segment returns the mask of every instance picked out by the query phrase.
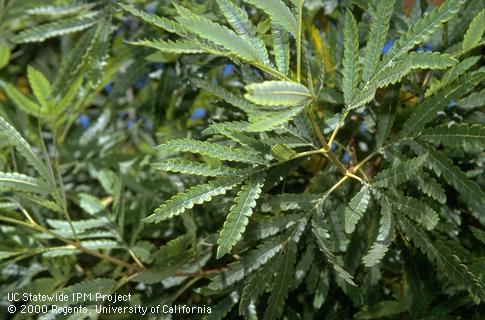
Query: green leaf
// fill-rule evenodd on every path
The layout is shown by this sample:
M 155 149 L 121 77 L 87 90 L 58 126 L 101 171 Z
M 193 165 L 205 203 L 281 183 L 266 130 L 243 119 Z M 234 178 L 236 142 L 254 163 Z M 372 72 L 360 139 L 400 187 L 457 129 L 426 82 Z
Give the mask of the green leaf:
M 120 3 L 119 5 L 126 11 L 148 23 L 171 33 L 174 33 L 180 36 L 184 37 L 188 36 L 188 32 L 184 25 L 163 17 L 160 17 L 154 14 L 150 14 L 136 8 L 130 5 Z
M 392 186 L 396 186 L 403 183 L 407 181 L 417 174 L 420 170 L 426 160 L 426 154 L 413 159 L 402 162 L 390 168 L 384 170 L 378 173 L 373 179 L 373 185 L 379 187 L 384 188 Z
M 484 244 L 485 244 L 485 231 L 479 229 L 472 226 L 470 226 L 470 230 L 471 230 L 473 235 Z
M 210 177 L 215 177 L 228 175 L 232 175 L 241 174 L 240 170 L 222 166 L 213 166 L 203 163 L 188 160 L 176 159 L 169 159 L 152 165 L 155 169 L 160 170 L 172 172 Z
M 463 123 L 461 124 L 443 125 L 425 130 L 422 134 L 422 138 L 430 142 L 452 147 L 462 147 L 468 149 L 481 149 L 485 148 L 485 126 L 479 124 L 473 125 Z
M 162 267 L 164 268 L 172 265 L 176 262 L 180 260 L 179 257 L 185 255 L 185 251 L 187 251 L 191 245 L 192 241 L 190 234 L 186 234 L 177 237 L 169 241 L 164 245 L 159 248 L 153 255 L 153 258 L 155 262 L 155 266 L 158 268 Z
M 427 98 L 421 102 L 405 123 L 402 130 L 399 134 L 400 137 L 414 136 L 422 130 L 426 124 L 433 120 L 436 116 L 438 111 L 440 111 L 446 107 L 452 99 L 456 100 L 467 94 L 470 91 L 478 84 L 485 79 L 485 72 L 477 72 L 465 75 L 441 90 L 439 93 Z
M 485 104 L 485 89 L 480 90 L 482 91 L 477 91 L 472 93 L 468 96 L 464 98 L 463 98 L 457 102 L 458 106 L 463 109 L 468 110 L 484 106 Z
M 301 215 L 295 214 L 288 214 L 279 216 L 272 218 L 259 220 L 251 224 L 250 227 L 246 231 L 244 235 L 245 238 L 253 240 L 257 240 L 264 239 L 277 234 L 285 230 L 294 225 L 302 218 Z M 261 212 L 265 212 L 262 208 Z
M 40 180 L 26 175 L 14 172 L 8 173 L 0 172 L 0 189 L 6 188 L 7 190 L 11 190 L 23 192 L 37 193 L 46 194 L 50 193 L 52 190 L 50 187 Z
M 395 120 L 396 116 L 393 105 L 397 104 L 398 94 L 395 94 L 393 98 L 393 102 L 387 105 L 382 107 L 377 114 L 377 121 L 376 144 L 376 149 L 379 150 L 382 146 L 386 140 L 390 133 Z
M 480 42 L 485 31 L 485 9 L 479 12 L 474 18 L 470 24 L 469 28 L 465 34 L 463 43 L 463 47 L 462 52 L 466 52 L 478 46 Z
M 273 264 L 280 263 L 279 255 L 273 258 L 256 272 L 249 277 L 249 279 L 243 289 L 239 306 L 239 315 L 246 315 L 248 309 L 252 304 L 256 304 L 258 298 L 262 295 L 269 285 L 274 276 L 274 268 Z
M 48 168 L 41 159 L 39 159 L 32 149 L 32 148 L 24 139 L 16 129 L 7 122 L 4 118 L 0 116 L 0 133 L 3 132 L 18 151 L 27 161 L 31 165 L 32 165 L 45 181 L 48 185 L 52 187 L 55 185 L 55 181 L 52 181 L 50 177 L 50 172 Z
M 79 72 L 85 65 L 89 59 L 91 50 L 92 50 L 96 39 L 96 28 L 91 28 L 85 32 L 78 40 L 73 48 L 68 52 L 66 56 L 63 56 L 61 64 L 58 69 L 53 85 L 52 85 L 54 94 L 58 94 L 71 87 L 72 83 L 80 81 L 78 77 Z
M 266 65 L 271 65 L 266 47 L 264 41 L 257 36 L 257 33 L 255 28 L 249 19 L 247 14 L 244 10 L 237 6 L 230 0 L 217 0 L 218 5 L 221 10 L 229 23 L 239 36 L 245 40 L 254 48 L 258 55 L 258 60 L 262 61 Z
M 391 17 L 394 10 L 394 6 L 395 0 L 382 0 L 380 1 L 374 1 L 374 3 L 369 5 L 370 14 L 371 18 L 371 22 L 365 54 L 363 72 L 363 81 L 366 82 L 372 77 L 376 70 L 380 57 L 382 49 L 385 43 L 389 27 Z
M 464 0 L 448 0 L 441 5 L 434 8 L 429 14 L 424 16 L 420 19 L 401 36 L 394 44 L 388 53 L 383 57 L 383 65 L 387 65 L 403 55 L 415 46 L 423 42 L 438 29 L 440 25 L 452 19 L 459 11 L 461 7 L 465 2 Z
M 313 244 L 307 246 L 301 255 L 299 260 L 295 267 L 293 284 L 292 289 L 298 288 L 301 284 L 310 271 L 315 261 L 315 249 Z
M 314 235 L 319 248 L 325 256 L 327 260 L 332 266 L 337 275 L 347 283 L 352 286 L 356 286 L 353 280 L 353 276 L 348 273 L 338 262 L 333 252 L 329 248 L 327 242 L 330 237 L 328 230 L 324 228 L 323 219 L 315 219 L 315 217 L 312 221 L 312 231 Z
M 91 9 L 93 6 L 92 4 L 76 3 L 64 5 L 45 5 L 37 7 L 29 8 L 24 11 L 30 15 L 52 17 L 60 17 L 74 14 Z
M 180 54 L 194 54 L 206 52 L 203 48 L 193 41 L 185 41 L 181 40 L 177 41 L 156 39 L 154 40 L 150 40 L 144 39 L 146 40 L 140 40 L 132 42 L 128 42 L 132 45 L 149 47 L 165 53 Z
M 196 14 L 182 7 L 177 6 L 177 9 L 180 15 L 175 19 L 188 30 L 202 38 L 210 41 L 224 48 L 232 55 L 249 62 L 261 62 L 258 51 L 247 41 L 238 35 L 233 31 L 202 16 Z
M 99 213 L 105 209 L 105 205 L 101 200 L 96 197 L 89 194 L 83 193 L 82 192 L 79 196 L 79 205 L 84 211 L 93 216 Z
M 262 83 L 256 83 L 248 85 L 245 88 L 248 93 L 244 95 L 246 99 L 256 104 L 264 106 L 296 106 L 308 102 L 312 97 L 310 91 L 304 86 L 296 82 L 282 81 L 266 81 Z
M 438 177 L 442 175 L 448 184 L 452 185 L 461 195 L 465 200 L 472 203 L 481 204 L 485 204 L 485 193 L 478 184 L 468 178 L 466 174 L 458 167 L 454 165 L 452 160 L 445 156 L 443 153 L 432 148 L 421 142 L 413 142 L 408 143 L 415 151 L 422 153 L 427 153 L 428 158 L 427 165 L 431 167 Z
M 394 216 L 391 209 L 391 206 L 384 200 L 381 204 L 381 213 L 380 226 L 376 240 L 372 245 L 368 253 L 361 259 L 366 267 L 371 267 L 379 263 L 383 259 L 389 248 L 391 241 L 394 229 Z
M 86 248 L 92 250 L 107 250 L 118 249 L 122 246 L 116 241 L 108 239 L 104 239 L 100 240 L 85 240 L 80 242 L 81 245 Z M 71 245 L 67 245 L 63 247 L 57 247 L 49 248 L 45 253 L 44 251 L 43 256 L 47 258 L 51 258 L 69 256 L 80 254 L 83 252 Z M 62 234 L 67 237 L 73 237 L 72 232 L 68 231 L 61 231 L 61 235 Z
M 449 54 L 442 54 L 438 52 L 413 52 L 403 56 L 395 62 L 402 61 L 404 68 L 408 68 L 408 65 L 412 69 L 444 69 L 454 65 L 459 61 Z
M 448 253 L 447 247 L 441 246 L 436 248 L 431 240 L 422 229 L 412 224 L 404 217 L 400 217 L 399 220 L 401 229 L 407 237 L 412 240 L 416 247 L 417 247 L 428 257 L 430 261 L 435 262 L 440 270 L 444 271 L 448 276 L 458 284 L 466 287 L 468 291 L 479 296 L 482 300 L 485 295 L 483 288 L 476 276 L 469 271 L 468 267 L 461 263 L 460 259 L 455 255 Z
M 246 276 L 250 274 L 264 265 L 273 257 L 283 249 L 284 245 L 282 237 L 274 237 L 276 238 L 271 238 L 247 253 L 240 260 L 233 263 L 229 264 L 229 270 L 216 276 L 209 285 L 209 289 L 214 290 L 221 290 L 241 280 Z
M 296 260 L 297 246 L 294 241 L 290 241 L 287 246 L 281 258 L 281 261 L 277 267 L 272 285 L 270 291 L 271 293 L 268 300 L 268 305 L 265 311 L 264 318 L 266 320 L 279 318 L 283 312 L 285 302 L 291 287 L 290 283 L 293 281 L 294 272 L 294 268 Z
M 368 102 L 372 100 L 377 89 L 399 81 L 403 77 L 413 69 L 424 68 L 433 68 L 437 66 L 443 68 L 457 61 L 447 55 L 443 56 L 438 53 L 421 52 L 405 55 L 411 48 L 427 39 L 441 24 L 451 19 L 458 11 L 464 0 L 449 0 L 444 4 L 435 8 L 430 14 L 422 18 L 395 42 L 390 51 L 384 57 L 378 68 L 379 70 L 370 80 L 366 82 L 347 109 L 347 112 L 358 108 Z
M 267 197 L 263 199 L 261 207 L 261 212 L 274 212 L 294 210 L 299 210 L 306 211 L 312 208 L 315 204 L 315 203 L 322 197 L 316 194 L 311 194 L 309 193 L 299 194 L 284 193 L 279 195 L 272 195 Z
M 359 59 L 359 43 L 357 25 L 355 19 L 350 11 L 348 10 L 345 16 L 345 24 L 343 32 L 344 36 L 344 48 L 342 88 L 345 104 L 350 105 L 356 93 L 356 90 L 360 80 L 360 68 L 361 70 Z
M 373 77 L 365 84 L 354 98 L 347 110 L 349 111 L 357 108 L 372 100 L 377 89 L 398 82 L 411 71 L 415 69 L 442 69 L 451 66 L 458 61 L 450 55 L 430 52 L 414 52 L 405 55 L 393 63 L 386 66 L 377 71 Z
M 19 252 L 1 251 L 0 252 L 0 261 L 6 259 L 10 257 L 14 257 L 20 255 L 25 253 L 21 251 Z
M 82 84 L 83 79 L 82 76 L 78 76 L 78 78 L 70 85 L 60 101 L 54 104 L 53 108 L 53 112 L 56 117 L 60 116 L 60 115 L 64 114 L 73 101 L 75 97 L 79 92 Z
M 8 83 L 4 82 L 0 80 L 0 84 L 4 89 L 7 95 L 18 108 L 27 113 L 35 117 L 44 117 L 46 114 L 46 109 L 42 108 L 36 103 L 22 94 L 18 89 Z
M 210 126 L 213 128 L 220 134 L 238 143 L 244 147 L 250 148 L 262 153 L 267 153 L 269 149 L 266 143 L 259 140 L 249 133 L 246 133 L 239 130 L 232 130 L 224 125 L 222 125 L 219 123 L 214 123 Z
M 224 224 L 217 242 L 219 246 L 217 250 L 217 258 L 220 258 L 231 251 L 233 247 L 240 239 L 245 230 L 251 216 L 256 205 L 256 201 L 259 197 L 261 193 L 261 189 L 264 184 L 264 176 L 259 175 L 258 177 L 253 177 L 249 178 L 235 198 L 234 205 L 232 206 Z
M 188 263 L 193 255 L 193 250 L 191 249 L 192 237 L 190 234 L 185 234 L 171 240 L 157 250 L 152 256 L 154 263 L 153 268 L 141 271 L 134 277 L 133 281 L 151 284 L 159 283 L 163 280 L 172 276 L 186 264 Z
M 297 155 L 297 152 L 291 148 L 285 145 L 278 144 L 273 146 L 272 145 L 271 151 L 272 155 L 277 159 L 281 161 L 287 161 Z
M 391 201 L 393 206 L 406 215 L 415 221 L 423 226 L 428 230 L 433 230 L 439 221 L 439 217 L 437 213 L 430 207 L 424 203 L 410 197 L 396 197 L 392 196 L 387 198 Z
M 41 106 L 45 108 L 49 108 L 49 100 L 52 93 L 51 85 L 44 75 L 41 72 L 30 66 L 28 66 L 27 71 L 28 80 L 34 94 Z
M 156 247 L 152 242 L 148 241 L 137 241 L 136 244 L 131 247 L 135 255 L 141 262 L 146 263 L 152 263 L 153 259 L 153 253 L 156 249 Z
M 77 232 L 83 232 L 87 230 L 106 227 L 110 223 L 110 219 L 104 216 L 103 217 L 90 219 L 77 220 L 71 222 Z M 68 221 L 62 220 L 51 219 L 47 219 L 46 221 L 48 225 L 55 229 L 61 230 L 65 230 L 70 228 L 70 224 Z
M 244 0 L 247 2 L 257 7 L 269 16 L 272 22 L 273 23 L 278 25 L 285 29 L 286 31 L 291 33 L 296 36 L 297 32 L 297 22 L 295 18 L 289 8 L 285 5 L 283 1 L 279 0 Z
M 6 43 L 0 42 L 0 69 L 1 69 L 6 66 L 9 62 L 10 58 L 10 50 Z
M 235 107 L 240 109 L 248 113 L 253 112 L 259 109 L 259 107 L 240 97 L 234 94 L 222 87 L 212 82 L 200 79 L 195 78 L 191 78 L 190 81 L 196 86 L 212 94 Z
M 235 306 L 239 299 L 239 295 L 237 291 L 233 291 L 233 292 L 222 299 L 212 306 L 210 314 L 205 314 L 202 318 L 202 320 L 220 320 L 227 319 L 228 314 Z
M 233 177 L 225 177 L 217 178 L 205 184 L 195 186 L 183 192 L 176 194 L 155 210 L 153 214 L 144 219 L 145 222 L 150 223 L 157 223 L 171 218 L 182 213 L 188 209 L 190 209 L 196 204 L 201 204 L 208 201 L 211 201 L 214 196 L 225 194 L 227 190 L 229 190 L 243 182 L 246 176 L 235 176 Z
M 157 146 L 155 150 L 167 152 L 187 152 L 200 154 L 218 159 L 223 160 L 247 163 L 263 164 L 267 162 L 260 154 L 253 150 L 246 148 L 234 148 L 204 141 L 200 141 L 188 138 L 181 139 L 174 139 L 164 144 Z
M 91 240 L 81 241 L 81 245 L 86 248 L 93 250 L 107 250 L 121 248 L 121 244 L 116 241 L 107 239 L 102 239 L 100 240 Z
M 300 137 L 291 135 L 283 135 L 285 134 L 265 139 L 265 143 L 268 145 L 272 146 L 279 145 L 285 145 L 291 148 L 304 147 L 314 146 L 311 142 L 304 140 Z
M 432 177 L 426 172 L 421 172 L 420 174 L 415 176 L 412 180 L 415 181 L 417 186 L 419 190 L 428 196 L 436 200 L 442 204 L 446 204 L 446 196 L 445 191 L 443 187 L 437 180 Z
M 50 38 L 81 31 L 90 27 L 96 23 L 100 18 L 100 12 L 92 11 L 76 17 L 67 18 L 43 24 L 34 28 L 29 28 L 19 33 L 13 40 L 18 43 L 42 42 L 43 41 Z
M 352 198 L 347 207 L 345 211 L 345 233 L 352 233 L 355 229 L 356 225 L 363 215 L 367 209 L 370 199 L 370 189 L 368 186 L 364 185 L 358 193 Z
M 467 71 L 480 60 L 480 56 L 473 56 L 475 57 L 470 57 L 453 66 L 452 68 L 445 73 L 440 81 L 433 82 L 425 93 L 425 97 L 429 97 L 457 79 Z
M 399 301 L 391 300 L 384 300 L 377 303 L 372 307 L 371 311 L 364 310 L 359 312 L 354 315 L 355 319 L 374 319 L 385 318 L 398 315 L 409 311 L 408 306 L 404 303 Z
M 282 126 L 290 121 L 298 115 L 303 109 L 303 107 L 293 107 L 288 109 L 279 111 L 269 111 L 261 114 L 252 118 L 250 123 L 248 125 L 244 130 L 250 132 L 262 132 L 271 131 Z
M 272 27 L 273 53 L 275 57 L 275 60 L 278 71 L 285 75 L 288 75 L 290 68 L 290 43 L 288 35 L 282 28 L 275 24 L 272 24 Z

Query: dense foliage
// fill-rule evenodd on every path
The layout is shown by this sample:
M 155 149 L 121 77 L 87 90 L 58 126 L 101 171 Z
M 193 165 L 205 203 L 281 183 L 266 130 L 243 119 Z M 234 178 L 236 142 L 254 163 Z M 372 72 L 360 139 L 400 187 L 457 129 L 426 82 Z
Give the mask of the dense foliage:
M 311 0 L 109 1 L 91 2 L 64 0 L 0 1 L 0 319 L 9 317 L 9 306 L 22 304 L 7 299 L 9 293 L 57 294 L 74 293 L 132 294 L 132 301 L 118 302 L 116 306 L 188 305 L 210 307 L 211 313 L 149 315 L 150 319 L 206 318 L 211 319 L 479 319 L 485 295 L 485 174 L 485 70 L 483 66 L 485 11 L 482 0 L 412 1 Z M 96 312 L 97 301 L 76 302 L 71 298 L 61 306 L 83 305 L 89 312 L 14 314 L 14 319 L 136 319 L 128 313 L 103 315 Z M 28 305 L 53 305 L 48 302 L 28 301 Z

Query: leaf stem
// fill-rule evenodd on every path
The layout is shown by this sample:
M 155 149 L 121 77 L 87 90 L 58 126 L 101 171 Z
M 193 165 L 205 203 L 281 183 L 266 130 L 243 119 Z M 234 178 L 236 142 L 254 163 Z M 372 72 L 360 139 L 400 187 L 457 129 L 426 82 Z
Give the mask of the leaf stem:
M 140 269 L 139 267 L 113 257 L 91 249 L 87 248 L 83 246 L 78 242 L 74 242 L 65 238 L 60 235 L 37 224 L 28 223 L 23 221 L 6 217 L 0 216 L 0 221 L 6 222 L 23 226 L 52 236 L 65 243 L 70 245 L 79 250 L 87 254 L 112 263 L 120 266 L 125 267 L 131 270 L 135 269 L 136 270 Z
M 316 136 L 325 151 L 329 149 L 328 146 L 327 142 L 320 128 L 316 119 L 311 110 L 314 108 L 309 108 L 311 109 L 306 109 L 306 113 L 309 119 Z
M 42 146 L 44 151 L 46 155 L 49 171 L 51 182 L 55 190 L 56 195 L 55 196 L 57 202 L 60 206 L 72 232 L 77 243 L 79 243 L 78 237 L 70 216 L 67 210 L 67 200 L 66 196 L 58 159 L 57 148 L 58 140 L 57 135 L 57 131 L 55 130 L 52 131 L 53 135 L 53 139 L 54 153 L 53 157 L 54 159 L 54 166 L 53 166 L 48 156 L 48 151 L 41 134 L 41 128 L 39 123 L 38 130 Z M 53 168 L 53 167 L 55 167 L 55 173 Z
M 362 168 L 362 166 L 375 156 L 378 153 L 374 152 L 370 154 L 367 157 L 354 167 L 353 166 L 352 170 L 347 171 L 348 174 L 347 174 L 343 177 L 326 192 L 327 196 L 333 192 L 341 185 L 351 177 L 352 177 L 352 175 L 351 171 L 356 171 Z M 357 177 L 362 182 L 361 178 L 354 175 L 354 177 Z
M 337 125 L 332 133 L 332 134 L 329 140 L 329 145 L 331 146 L 335 139 L 340 129 L 343 125 L 345 120 L 348 115 L 348 112 L 344 112 L 344 113 L 341 119 Z
M 259 63 L 255 62 L 251 62 L 252 65 L 257 68 L 281 80 L 288 81 L 292 81 L 291 79 L 278 71 L 274 69 Z
M 309 152 L 306 154 L 301 155 L 304 156 L 311 154 L 322 153 L 327 157 L 329 161 L 333 163 L 341 173 L 345 175 L 355 179 L 361 182 L 363 178 L 357 177 L 354 173 L 349 171 L 337 158 L 330 148 L 331 144 L 327 142 L 325 138 L 318 125 L 317 121 L 310 110 L 307 109 L 306 112 L 315 133 L 322 146 L 321 149 L 316 150 L 316 152 Z M 333 134 L 332 136 L 334 139 L 335 137 Z M 298 154 L 297 157 L 301 157 Z M 334 131 L 334 132 L 336 136 L 336 132 Z
M 138 266 L 139 268 L 144 269 L 145 269 L 145 266 L 143 264 L 138 258 L 132 249 L 128 249 L 128 252 Z
M 173 303 L 187 290 L 197 282 L 203 278 L 199 276 L 197 276 L 186 283 L 181 289 L 177 291 L 173 297 L 171 299 L 171 303 Z
M 297 82 L 300 83 L 301 81 L 301 57 L 302 37 L 302 22 L 303 8 L 303 4 L 304 0 L 299 0 L 298 3 L 298 22 L 297 43 Z

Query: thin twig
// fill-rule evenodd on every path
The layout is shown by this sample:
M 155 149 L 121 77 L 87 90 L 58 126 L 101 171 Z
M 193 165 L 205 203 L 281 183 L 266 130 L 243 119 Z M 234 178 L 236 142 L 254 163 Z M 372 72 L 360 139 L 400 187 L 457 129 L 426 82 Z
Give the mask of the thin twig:
M 23 226 L 52 236 L 65 243 L 70 245 L 79 250 L 87 254 L 110 262 L 117 265 L 125 267 L 131 270 L 136 270 L 140 269 L 139 267 L 113 257 L 91 249 L 87 248 L 83 246 L 78 242 L 74 242 L 65 238 L 60 235 L 37 224 L 28 223 L 23 221 L 6 217 L 0 216 L 0 221 L 6 222 Z
M 299 0 L 298 5 L 298 21 L 297 42 L 297 82 L 300 83 L 301 81 L 301 57 L 302 37 L 302 22 L 303 4 L 304 0 Z

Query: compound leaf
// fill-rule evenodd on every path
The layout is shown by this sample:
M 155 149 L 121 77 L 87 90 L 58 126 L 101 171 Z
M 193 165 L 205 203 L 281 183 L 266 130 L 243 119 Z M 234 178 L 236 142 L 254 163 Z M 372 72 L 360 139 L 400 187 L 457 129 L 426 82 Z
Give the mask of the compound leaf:
M 440 25 L 452 19 L 459 11 L 461 7 L 465 2 L 464 0 L 449 0 L 433 9 L 429 14 L 424 16 L 420 19 L 405 33 L 396 41 L 390 50 L 389 53 L 384 56 L 383 64 L 386 65 L 400 57 L 415 46 L 423 42 L 440 27 Z
M 51 188 L 43 182 L 41 180 L 18 173 L 14 172 L 7 173 L 5 172 L 0 172 L 0 189 L 4 189 L 24 192 L 35 193 L 43 193 L 48 194 L 51 190 Z
M 417 174 L 426 160 L 426 155 L 402 162 L 390 168 L 384 170 L 380 172 L 375 176 L 373 180 L 373 184 L 378 187 L 385 187 L 396 186 L 407 181 Z
M 375 1 L 370 6 L 371 23 L 365 54 L 363 70 L 363 81 L 366 82 L 372 77 L 376 70 L 389 28 L 390 20 L 393 12 L 395 0 L 383 0 L 379 1 Z
M 232 206 L 224 224 L 217 242 L 219 245 L 217 252 L 217 258 L 219 258 L 230 252 L 232 248 L 241 238 L 249 221 L 249 217 L 252 215 L 254 207 L 256 206 L 256 201 L 261 193 L 261 189 L 264 183 L 264 177 L 260 176 L 258 177 L 253 177 L 249 178 L 235 198 L 234 205 Z
M 268 306 L 265 311 L 264 318 L 266 320 L 279 318 L 283 312 L 284 308 L 284 303 L 291 287 L 290 285 L 294 278 L 294 268 L 296 260 L 297 246 L 294 241 L 290 241 L 285 250 L 274 276 L 274 279 L 271 288 L 271 293 L 268 302 Z
M 463 42 L 463 52 L 466 52 L 476 47 L 480 42 L 485 31 L 485 9 L 479 12 L 474 18 L 470 24 L 469 28 L 465 34 Z
M 267 240 L 263 243 L 243 256 L 239 261 L 229 264 L 229 270 L 215 277 L 209 285 L 209 289 L 214 290 L 221 290 L 241 280 L 246 276 L 250 274 L 264 265 L 273 257 L 284 248 L 284 239 L 281 237 L 274 237 Z
M 279 25 L 287 31 L 295 35 L 297 34 L 297 22 L 295 18 L 289 8 L 285 5 L 283 1 L 279 0 L 244 0 L 247 2 L 257 7 L 266 13 L 270 18 L 273 23 Z
M 233 175 L 238 174 L 240 170 L 222 166 L 212 166 L 204 163 L 187 160 L 179 159 L 170 159 L 157 163 L 153 164 L 153 167 L 158 170 L 173 172 L 210 177 L 215 177 L 229 175 Z
M 362 261 L 366 267 L 371 267 L 379 263 L 383 259 L 389 248 L 394 228 L 394 217 L 390 206 L 385 199 L 381 205 L 381 213 L 380 226 L 376 240 L 372 245 L 368 253 L 363 257 Z
M 144 46 L 152 48 L 162 52 L 176 54 L 194 54 L 206 52 L 203 48 L 194 41 L 187 41 L 181 40 L 177 41 L 156 39 L 154 40 L 150 40 L 144 39 L 146 40 L 140 40 L 128 43 L 139 46 Z
M 437 127 L 426 129 L 422 134 L 422 138 L 428 141 L 452 147 L 463 147 L 469 149 L 481 149 L 485 148 L 485 126 L 479 124 L 471 125 L 464 123 L 461 124 L 443 125 Z
M 358 193 L 352 198 L 347 207 L 345 211 L 345 233 L 352 233 L 355 229 L 356 225 L 363 215 L 367 209 L 370 199 L 370 189 L 368 186 L 364 185 Z
M 27 29 L 19 33 L 13 40 L 18 43 L 42 42 L 47 39 L 70 33 L 78 32 L 86 29 L 97 23 L 100 17 L 100 12 L 88 12 L 88 13 L 75 17 L 67 18 L 48 23 L 32 28 Z
M 360 78 L 359 46 L 359 43 L 357 25 L 355 19 L 350 11 L 347 11 L 345 17 L 345 24 L 343 32 L 344 34 L 344 49 L 342 89 L 345 103 L 348 105 L 351 103 L 356 91 Z
M 223 13 L 229 23 L 239 36 L 248 42 L 254 49 L 256 51 L 258 56 L 258 60 L 262 61 L 266 65 L 271 65 L 266 47 L 263 40 L 256 36 L 256 30 L 253 25 L 249 19 L 247 14 L 244 10 L 237 6 L 230 0 L 217 0 L 219 7 Z
M 260 61 L 259 52 L 249 43 L 243 38 L 239 36 L 233 31 L 202 16 L 193 13 L 185 8 L 177 6 L 177 9 L 180 15 L 176 18 L 179 23 L 183 25 L 186 29 L 202 38 L 210 41 L 226 49 L 229 53 L 246 61 L 251 62 L 256 62 Z
M 190 209 L 196 204 L 201 204 L 205 202 L 211 201 L 214 196 L 225 194 L 227 190 L 231 189 L 235 186 L 239 184 L 244 180 L 245 176 L 232 176 L 217 178 L 207 183 L 192 187 L 185 191 L 176 194 L 155 210 L 153 214 L 144 219 L 145 222 L 150 223 L 157 223 L 171 218 L 174 216 L 179 215 L 188 209 Z
M 11 142 L 15 146 L 18 151 L 27 161 L 31 165 L 32 165 L 45 181 L 51 186 L 55 185 L 55 182 L 52 182 L 50 176 L 50 172 L 48 168 L 44 163 L 34 152 L 31 146 L 24 139 L 16 129 L 7 122 L 4 118 L 0 116 L 0 133 L 3 132 Z
M 156 150 L 168 152 L 177 152 L 175 151 L 196 153 L 222 160 L 233 161 L 237 162 L 263 164 L 267 161 L 255 151 L 247 148 L 234 148 L 204 141 L 200 141 L 188 138 L 181 139 L 173 139 L 164 144 L 157 146 Z

